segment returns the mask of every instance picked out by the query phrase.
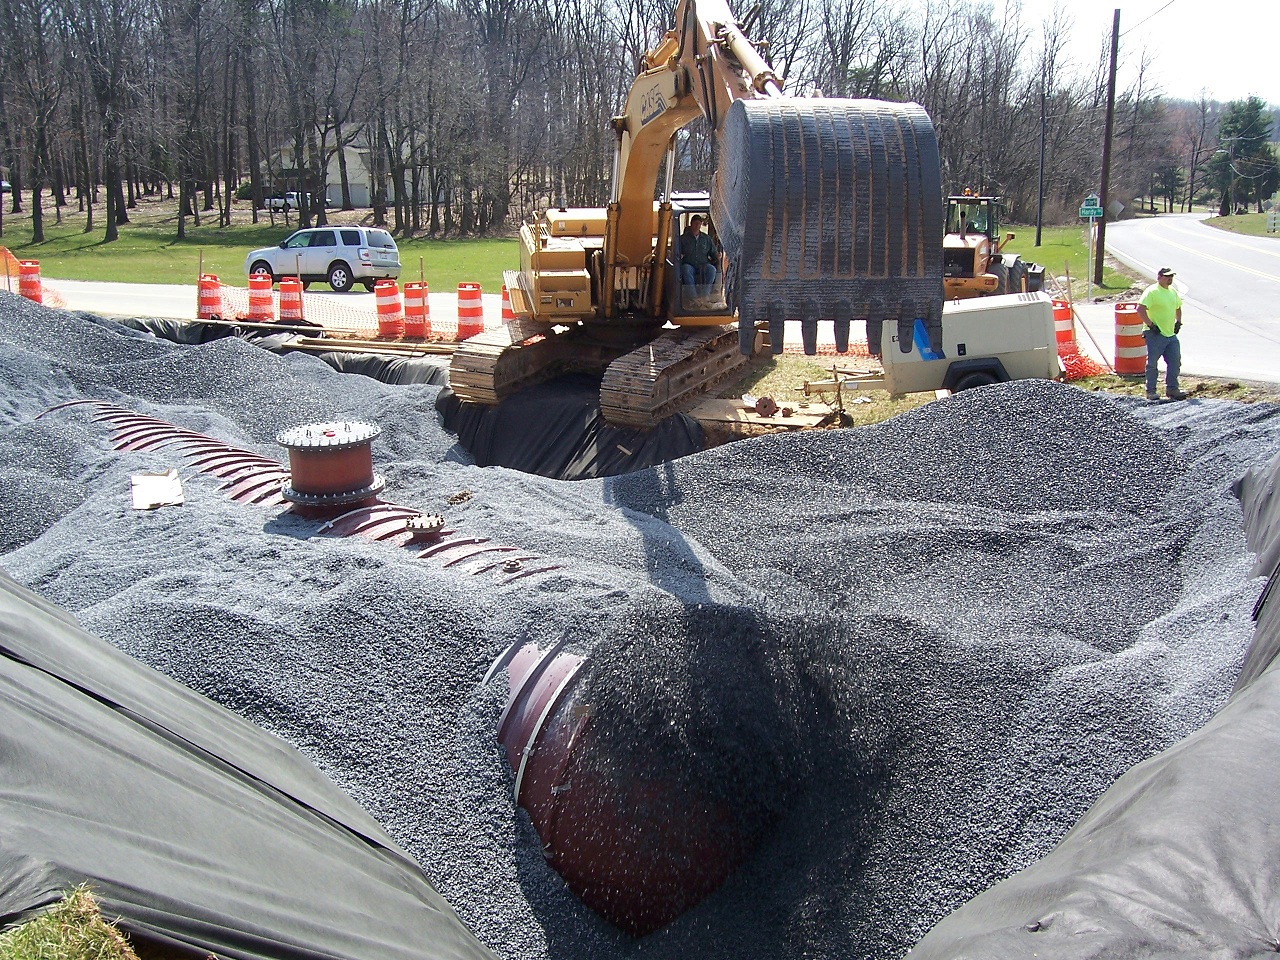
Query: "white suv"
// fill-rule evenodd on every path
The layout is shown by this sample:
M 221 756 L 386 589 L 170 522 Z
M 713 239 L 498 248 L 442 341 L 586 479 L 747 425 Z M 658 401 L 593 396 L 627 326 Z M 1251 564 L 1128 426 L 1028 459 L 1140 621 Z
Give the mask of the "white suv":
M 250 252 L 245 261 L 245 274 L 268 274 L 275 280 L 283 276 L 299 276 L 304 283 L 327 281 L 335 292 L 346 292 L 358 281 L 371 291 L 378 279 L 397 279 L 401 269 L 397 245 L 392 235 L 383 229 L 349 226 L 307 228 L 296 231 L 275 247 L 257 249 Z

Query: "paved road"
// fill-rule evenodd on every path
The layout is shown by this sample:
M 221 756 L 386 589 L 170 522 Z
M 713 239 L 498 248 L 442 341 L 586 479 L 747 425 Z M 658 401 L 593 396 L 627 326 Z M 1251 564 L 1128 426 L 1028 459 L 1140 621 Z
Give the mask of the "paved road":
M 44 278 L 43 289 L 56 293 L 70 310 L 78 310 L 109 316 L 162 317 L 182 319 L 195 319 L 197 287 L 193 285 L 159 284 L 133 284 L 129 283 L 72 281 Z
M 1107 225 L 1108 252 L 1152 280 L 1158 267 L 1169 266 L 1177 271 L 1175 283 L 1184 300 L 1184 326 L 1181 336 L 1186 373 L 1274 382 L 1280 381 L 1280 238 L 1242 236 L 1201 224 L 1206 214 L 1188 214 L 1119 222 Z
M 43 287 L 57 296 L 45 300 L 72 310 L 79 310 L 109 316 L 158 317 L 181 319 L 196 319 L 197 287 L 193 285 L 140 284 L 75 281 L 45 278 Z M 332 293 L 325 284 L 316 284 L 304 297 L 307 317 L 326 326 L 376 328 L 376 300 L 373 294 L 358 290 L 343 294 Z M 430 292 L 431 316 L 446 329 L 457 322 L 457 292 Z M 236 287 L 225 287 L 224 292 L 228 313 L 247 313 L 247 290 Z M 484 293 L 483 298 L 485 325 L 495 325 L 501 322 L 501 296 L 497 293 Z

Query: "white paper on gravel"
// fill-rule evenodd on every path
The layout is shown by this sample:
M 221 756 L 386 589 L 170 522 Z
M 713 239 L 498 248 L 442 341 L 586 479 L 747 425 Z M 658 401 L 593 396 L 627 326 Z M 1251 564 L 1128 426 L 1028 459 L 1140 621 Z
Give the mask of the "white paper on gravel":
M 170 468 L 164 471 L 131 475 L 132 502 L 134 510 L 148 510 L 166 506 L 175 506 L 184 504 L 184 497 L 182 485 L 176 469 Z

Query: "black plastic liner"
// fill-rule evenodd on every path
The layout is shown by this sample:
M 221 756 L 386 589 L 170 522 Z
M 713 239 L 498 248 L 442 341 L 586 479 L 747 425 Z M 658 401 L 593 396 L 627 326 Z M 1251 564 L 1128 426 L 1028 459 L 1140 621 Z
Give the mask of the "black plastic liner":
M 668 418 L 649 431 L 613 427 L 604 421 L 599 406 L 599 379 L 584 375 L 571 375 L 523 391 L 493 408 L 462 401 L 448 388 L 441 391 L 436 402 L 445 428 L 455 432 L 478 466 L 501 466 L 556 479 L 575 480 L 627 474 L 700 451 L 706 442 L 699 422 L 681 413 Z
M 448 383 L 448 358 L 434 357 L 429 358 L 389 357 L 347 352 L 332 352 L 315 354 L 339 372 L 363 375 L 393 385 L 421 384 L 444 386 Z
M 59 900 L 69 888 L 87 881 L 107 914 L 135 938 L 238 958 L 492 958 L 425 878 L 417 864 L 362 810 L 297 751 L 231 712 L 143 665 L 80 629 L 70 617 L 0 574 L 0 876 L 0 925 L 17 921 Z
M 940 922 L 911 952 L 918 958 L 1081 958 L 1154 956 L 1165 957 L 1250 957 L 1280 953 L 1280 858 L 1276 857 L 1275 830 L 1280 811 L 1280 670 L 1276 666 L 1280 633 L 1280 459 L 1244 475 L 1233 487 L 1241 502 L 1249 545 L 1257 555 L 1256 573 L 1270 576 L 1254 610 L 1256 632 L 1232 698 L 1205 727 L 1161 754 L 1129 770 L 1099 800 L 1048 856 L 979 896 Z
M 1254 609 L 1255 635 L 1236 687 L 1237 691 L 1242 690 L 1271 668 L 1280 652 L 1280 455 L 1266 465 L 1249 471 L 1236 484 L 1234 489 L 1241 502 L 1249 546 L 1256 554 L 1255 574 L 1270 578 Z
M 297 349 L 293 342 L 300 336 L 313 336 L 324 333 L 322 327 L 303 324 L 282 325 L 279 331 L 217 323 L 156 318 L 113 318 L 112 322 L 131 329 L 143 331 L 173 342 L 188 344 L 200 344 L 231 336 L 239 336 L 274 352 L 282 353 Z M 360 374 L 387 383 L 399 385 L 412 384 L 446 385 L 448 381 L 448 358 L 439 356 L 425 357 L 389 357 L 340 350 L 340 341 L 334 340 L 334 351 L 308 351 L 340 372 Z

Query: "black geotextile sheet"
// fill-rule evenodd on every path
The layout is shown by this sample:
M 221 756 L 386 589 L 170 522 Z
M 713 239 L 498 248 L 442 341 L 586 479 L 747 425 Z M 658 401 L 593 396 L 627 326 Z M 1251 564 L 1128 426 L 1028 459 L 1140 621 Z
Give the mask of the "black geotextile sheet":
M 283 352 L 299 349 L 294 342 L 301 336 L 323 336 L 323 328 L 317 325 L 301 324 L 273 324 L 272 328 L 163 318 L 116 318 L 104 320 L 91 314 L 82 314 L 93 321 L 145 332 L 172 342 L 187 344 L 200 344 L 230 336 L 241 336 L 268 350 Z M 340 372 L 359 374 L 388 383 L 400 385 L 411 384 L 445 385 L 448 381 L 448 358 L 435 355 L 424 357 L 391 357 L 338 350 L 339 341 L 335 340 L 334 351 L 309 351 Z
M 233 322 L 188 320 L 152 317 L 121 317 L 103 318 L 85 312 L 82 316 L 95 322 L 144 332 L 169 341 L 184 344 L 201 344 L 231 336 L 246 337 L 273 349 L 298 336 L 323 335 L 323 326 L 307 323 L 241 325 Z
M 1267 464 L 1250 470 L 1235 484 L 1235 491 L 1241 502 L 1248 544 L 1257 557 L 1254 573 L 1268 577 L 1268 583 L 1255 608 L 1256 633 L 1235 689 L 1240 690 L 1252 682 L 1272 665 L 1280 652 L 1280 455 Z
M 107 915 L 141 940 L 184 945 L 225 958 L 492 958 L 427 881 L 418 866 L 354 803 L 292 747 L 81 630 L 70 617 L 0 574 L 0 925 L 21 920 L 84 881 L 90 884 Z
M 604 421 L 599 406 L 599 378 L 574 374 L 520 392 L 517 398 L 494 407 L 460 401 L 450 389 L 441 390 L 436 402 L 444 427 L 457 434 L 460 444 L 472 455 L 477 466 L 502 466 L 554 479 L 573 480 L 621 475 L 696 453 L 704 446 L 704 435 L 699 422 L 683 414 L 671 416 L 649 431 L 614 427 Z
M 1030 957 L 1065 960 L 1111 957 L 1247 958 L 1280 954 L 1280 734 L 1280 584 L 1280 456 L 1252 470 L 1236 483 L 1249 544 L 1258 557 L 1255 573 L 1269 578 L 1255 609 L 1255 635 L 1232 698 L 1205 727 L 1151 759 L 1132 768 L 1113 784 L 1046 857 L 982 894 L 939 922 L 911 953 L 913 960 L 1023 960 Z
M 445 386 L 448 382 L 449 358 L 440 356 L 420 357 L 390 357 L 348 352 L 319 353 L 318 357 L 340 372 L 358 374 L 393 385 L 423 384 Z

